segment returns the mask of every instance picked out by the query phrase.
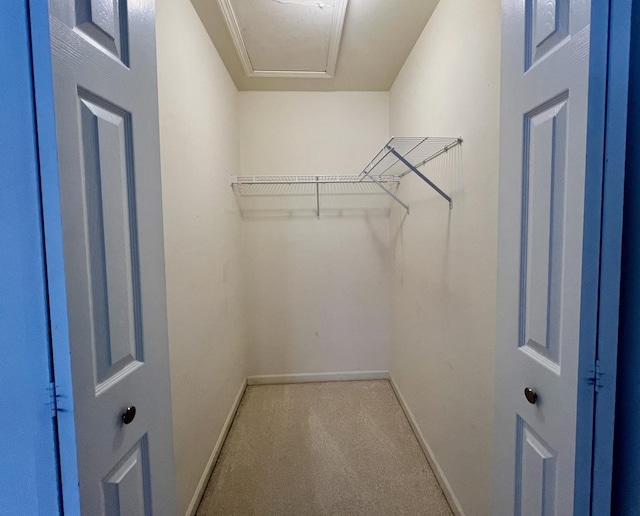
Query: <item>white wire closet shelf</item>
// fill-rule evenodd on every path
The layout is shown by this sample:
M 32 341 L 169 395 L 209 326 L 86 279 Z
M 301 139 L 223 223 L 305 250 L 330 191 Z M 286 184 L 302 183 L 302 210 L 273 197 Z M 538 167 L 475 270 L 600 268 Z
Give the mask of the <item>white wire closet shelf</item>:
M 262 185 L 265 193 L 279 192 L 278 186 L 315 185 L 314 191 L 315 195 L 317 216 L 320 217 L 320 185 L 333 185 L 333 190 L 340 185 L 373 184 L 409 212 L 409 206 L 400 199 L 394 191 L 403 177 L 411 172 L 417 175 L 449 203 L 451 209 L 453 205 L 452 198 L 443 191 L 422 173 L 417 169 L 463 142 L 462 138 L 440 137 L 394 137 L 389 140 L 359 175 L 278 175 L 232 176 L 232 186 L 238 186 L 238 194 L 256 195 L 257 186 L 245 191 L 242 185 Z M 307 194 L 311 192 L 306 189 L 297 191 Z
M 307 184 L 348 183 L 359 183 L 364 181 L 373 182 L 373 178 L 364 178 L 359 175 L 321 175 L 317 176 L 305 175 L 276 175 L 274 176 L 232 176 L 232 184 L 282 184 L 286 185 L 301 184 Z M 385 176 L 377 177 L 378 181 L 387 182 L 399 182 L 401 177 Z
M 384 146 L 361 173 L 361 178 L 377 178 L 389 175 L 402 178 L 411 172 L 416 174 L 448 202 L 450 209 L 454 206 L 452 199 L 428 178 L 417 169 L 439 156 L 447 152 L 452 148 L 462 143 L 462 138 L 434 137 L 394 137 Z M 409 207 L 396 197 L 395 200 L 409 212 Z

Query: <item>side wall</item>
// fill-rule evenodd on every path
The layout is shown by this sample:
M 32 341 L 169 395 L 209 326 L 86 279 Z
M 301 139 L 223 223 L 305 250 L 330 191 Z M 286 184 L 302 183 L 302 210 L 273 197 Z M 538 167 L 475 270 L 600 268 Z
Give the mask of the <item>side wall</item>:
M 242 187 L 245 194 L 237 198 L 243 212 L 243 257 L 250 338 L 249 375 L 258 375 L 381 370 L 388 370 L 389 314 L 390 310 L 388 217 L 389 199 L 373 185 L 360 189 L 351 186 L 321 187 L 319 221 L 316 216 L 316 196 L 314 187 L 305 185 L 301 187 Z M 358 174 L 388 138 L 388 93 L 354 92 L 321 93 L 289 92 L 240 92 L 241 175 L 317 175 Z
M 189 0 L 157 0 L 157 28 L 159 96 L 169 334 L 178 514 L 184 514 L 197 488 L 237 393 L 245 377 L 245 346 L 240 264 L 240 219 L 228 182 L 229 175 L 238 169 L 237 91 Z
M 447 203 L 415 176 L 406 176 L 400 189 L 401 197 L 410 201 L 411 214 L 405 218 L 401 210 L 394 210 L 391 222 L 393 320 L 391 342 L 391 374 L 413 415 L 460 507 L 468 515 L 490 515 L 491 491 L 494 373 L 495 307 L 497 255 L 497 219 L 500 22 L 500 1 L 441 0 L 432 17 L 394 84 L 390 94 L 390 126 L 392 136 L 462 136 L 464 144 L 422 168 L 424 172 L 453 197 L 454 207 L 450 212 Z

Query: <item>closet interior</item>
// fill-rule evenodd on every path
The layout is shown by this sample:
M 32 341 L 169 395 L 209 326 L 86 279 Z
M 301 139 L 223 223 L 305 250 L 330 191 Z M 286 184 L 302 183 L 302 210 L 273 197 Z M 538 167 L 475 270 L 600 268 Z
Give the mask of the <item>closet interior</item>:
M 454 514 L 490 514 L 493 413 L 498 157 L 500 3 L 457 0 L 409 2 L 406 9 L 395 9 L 382 2 L 350 0 L 346 16 L 363 16 L 361 24 L 387 27 L 389 37 L 368 33 L 371 51 L 350 41 L 346 24 L 334 78 L 281 78 L 247 74 L 238 58 L 218 2 L 207 0 L 157 0 L 158 89 L 173 428 L 178 514 L 195 513 L 248 386 L 350 380 L 388 380 Z M 350 63 L 349 47 L 370 67 L 350 82 L 341 79 Z M 390 42 L 405 26 L 414 31 L 405 48 L 393 56 Z M 369 52 L 379 52 L 381 70 L 371 64 Z M 377 80 L 367 88 L 366 74 Z

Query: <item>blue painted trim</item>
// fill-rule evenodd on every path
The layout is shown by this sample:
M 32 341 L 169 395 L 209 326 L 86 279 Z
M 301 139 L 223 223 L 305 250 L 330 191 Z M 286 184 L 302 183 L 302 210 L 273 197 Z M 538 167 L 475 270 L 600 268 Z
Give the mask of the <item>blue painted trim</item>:
M 577 440 L 576 445 L 576 474 L 574 515 L 610 514 L 617 342 L 622 226 L 622 213 L 626 119 L 627 85 L 625 69 L 628 64 L 629 38 L 628 21 L 630 17 L 631 0 L 619 0 L 611 3 L 602 1 L 592 3 L 592 11 L 586 180 L 585 189 L 585 229 L 583 247 L 583 282 L 582 286 Z M 602 373 L 593 384 L 597 360 Z
M 608 68 L 607 75 L 606 131 L 605 143 L 601 249 L 600 260 L 600 279 L 597 359 L 602 372 L 596 397 L 593 454 L 593 477 L 592 516 L 609 516 L 611 512 L 616 388 L 619 318 L 623 221 L 624 187 L 627 135 L 628 88 L 632 0 L 618 0 L 610 3 Z
M 620 516 L 640 514 L 640 413 L 640 326 L 640 276 L 637 271 L 640 260 L 640 148 L 637 143 L 640 136 L 640 5 L 636 4 L 631 12 L 631 52 L 630 59 L 626 170 L 623 239 L 620 323 L 618 361 L 614 464 L 614 476 L 611 514 Z
M 58 177 L 57 143 L 55 122 L 53 77 L 51 56 L 48 2 L 40 0 L 29 0 L 31 27 L 32 55 L 34 66 L 35 86 L 42 198 L 44 221 L 45 245 L 53 362 L 58 396 L 58 436 L 64 513 L 68 516 L 80 515 L 79 490 L 71 366 L 63 247 L 61 205 Z
M 27 0 L 4 2 L 0 23 L 0 61 L 3 67 L 0 77 L 0 202 L 0 355 L 0 412 L 2 419 L 0 426 L 0 514 L 32 514 L 52 515 L 60 513 L 56 428 L 50 386 L 52 375 L 50 355 L 49 323 L 38 158 L 28 8 Z
M 587 515 L 591 513 L 592 466 L 593 452 L 592 448 L 595 404 L 595 392 L 590 380 L 596 359 L 596 347 L 599 279 L 600 238 L 602 195 L 602 166 L 604 158 L 604 137 L 606 108 L 606 78 L 609 6 L 607 2 L 592 3 L 589 92 L 584 223 L 580 342 L 577 415 L 574 508 L 574 515 Z

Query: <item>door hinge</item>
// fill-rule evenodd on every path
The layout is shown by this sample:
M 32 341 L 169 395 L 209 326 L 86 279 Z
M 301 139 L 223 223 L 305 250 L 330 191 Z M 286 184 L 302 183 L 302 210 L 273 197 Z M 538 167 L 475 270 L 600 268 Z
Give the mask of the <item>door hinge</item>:
M 600 360 L 596 359 L 595 365 L 593 369 L 589 371 L 590 377 L 589 375 L 588 381 L 589 385 L 592 385 L 596 393 L 600 391 L 603 386 L 601 382 L 601 378 L 604 373 L 601 372 Z
M 49 403 L 51 410 L 51 417 L 53 418 L 57 417 L 57 415 L 61 410 L 58 405 L 58 400 L 60 396 L 57 392 L 56 386 L 54 382 L 50 382 L 48 388 L 50 400 Z

